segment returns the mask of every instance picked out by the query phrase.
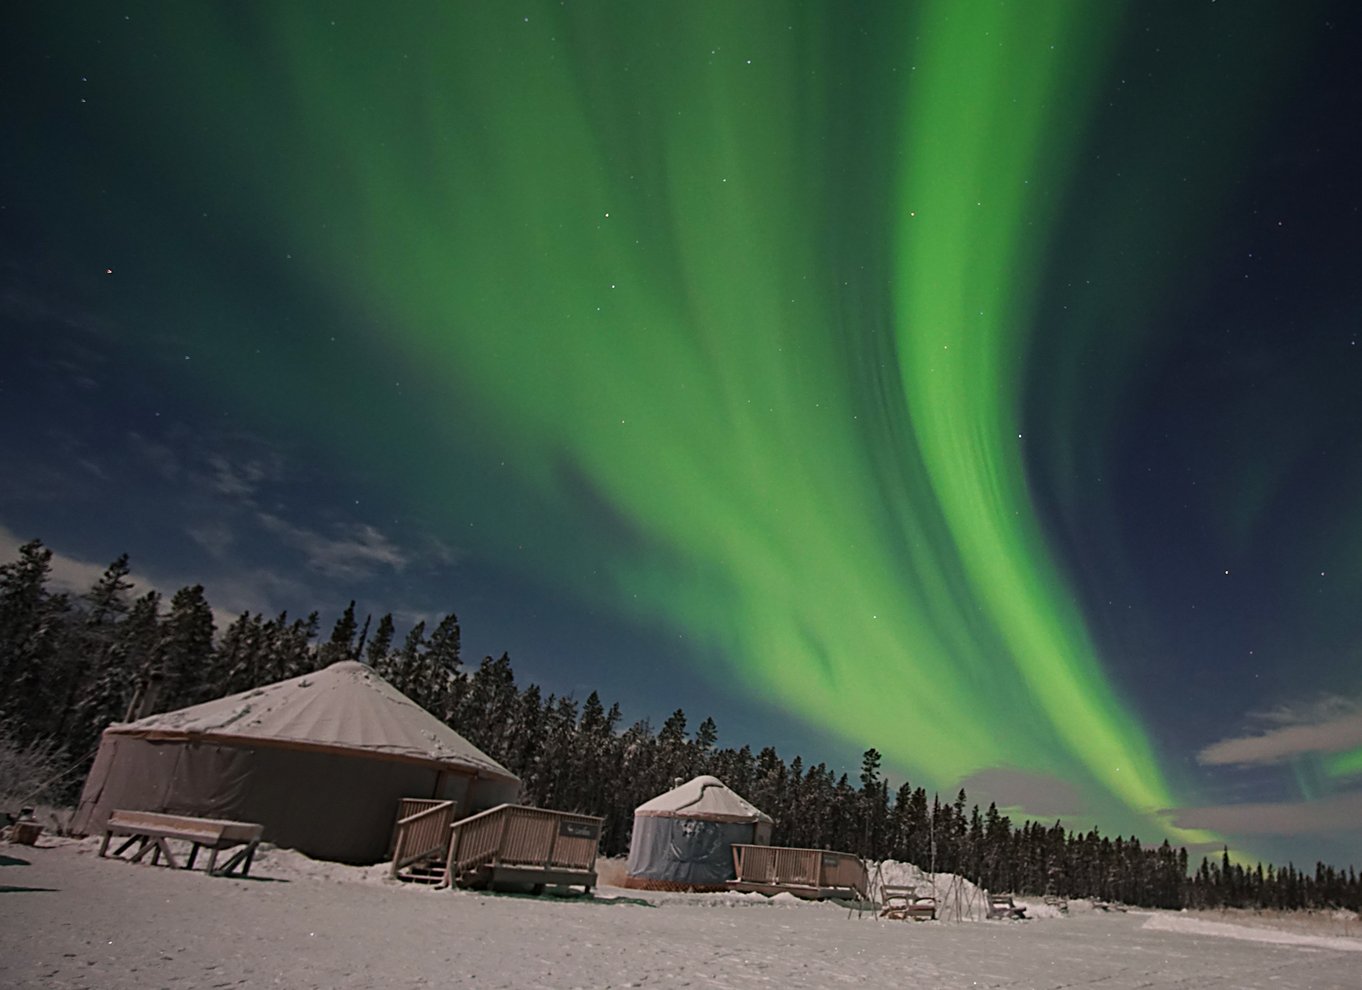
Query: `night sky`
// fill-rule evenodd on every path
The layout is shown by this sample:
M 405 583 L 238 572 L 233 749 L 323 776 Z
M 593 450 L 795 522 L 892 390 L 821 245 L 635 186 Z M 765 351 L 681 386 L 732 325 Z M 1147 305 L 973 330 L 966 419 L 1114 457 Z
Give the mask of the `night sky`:
M 0 36 L 0 557 L 36 536 L 58 553 L 58 577 L 80 586 L 125 550 L 143 589 L 202 582 L 224 621 L 242 610 L 391 611 L 401 625 L 456 609 L 469 659 L 509 649 L 522 681 L 623 703 L 626 719 L 714 715 L 723 745 L 769 745 L 853 772 L 866 746 L 882 750 L 890 777 L 1071 825 L 1300 864 L 1362 862 L 1362 23 L 1354 2 L 605 3 L 29 3 L 7 12 Z

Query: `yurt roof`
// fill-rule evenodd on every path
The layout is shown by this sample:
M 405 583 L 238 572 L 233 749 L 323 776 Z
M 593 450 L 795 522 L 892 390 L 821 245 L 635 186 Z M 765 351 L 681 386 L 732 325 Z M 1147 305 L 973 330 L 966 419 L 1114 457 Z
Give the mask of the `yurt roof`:
M 703 774 L 635 808 L 635 816 L 689 818 L 733 822 L 773 822 L 770 817 L 730 789 L 718 778 Z
M 395 688 L 367 665 L 353 661 L 341 661 L 315 672 L 185 708 L 110 727 L 109 732 L 150 738 L 199 740 L 340 752 L 426 764 L 515 781 L 516 776 Z

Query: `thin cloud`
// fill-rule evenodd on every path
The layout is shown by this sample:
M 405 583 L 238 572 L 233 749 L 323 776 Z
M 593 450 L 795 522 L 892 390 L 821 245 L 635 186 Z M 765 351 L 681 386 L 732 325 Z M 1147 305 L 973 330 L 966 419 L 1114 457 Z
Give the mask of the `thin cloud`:
M 1362 822 L 1362 792 L 1346 792 L 1311 801 L 1235 804 L 1170 810 L 1174 823 L 1181 828 L 1210 830 L 1224 834 L 1265 836 L 1272 835 L 1288 836 L 1350 832 L 1357 832 Z
M 10 321 L 38 324 L 51 324 L 81 331 L 97 337 L 112 338 L 115 333 L 115 326 L 107 320 L 66 300 L 58 302 L 34 293 L 28 285 L 14 282 L 11 275 L 0 289 L 0 314 Z
M 227 523 L 221 520 L 207 520 L 185 527 L 186 535 L 215 559 L 222 560 L 230 549 L 236 542 L 235 534 Z
M 1197 758 L 1203 765 L 1272 765 L 1309 753 L 1334 753 L 1362 747 L 1362 706 L 1354 700 L 1331 696 L 1304 708 L 1281 708 L 1259 717 L 1278 726 L 1258 734 L 1219 741 L 1201 750 Z
M 385 568 L 397 571 L 405 569 L 409 560 L 401 549 L 376 528 L 367 524 L 359 524 L 349 532 L 331 536 L 300 526 L 295 526 L 276 516 L 261 512 L 257 516 L 260 525 L 286 545 L 303 553 L 310 568 L 327 577 L 346 579 L 366 578 Z
M 1071 817 L 1082 812 L 1083 802 L 1076 788 L 1062 779 L 1046 774 L 1006 767 L 996 767 L 979 771 L 966 778 L 961 785 L 969 794 L 978 794 L 997 804 L 1000 808 L 1019 809 L 1027 815 L 1038 818 Z
M 173 484 L 180 483 L 184 470 L 179 456 L 173 447 L 165 443 L 155 440 L 135 431 L 128 431 L 127 442 L 134 455 L 160 479 Z
M 219 495 L 250 503 L 264 483 L 281 481 L 284 475 L 281 460 L 277 455 L 267 458 L 258 457 L 234 460 L 219 452 L 207 455 L 208 472 L 204 482 L 209 489 Z
M 315 602 L 330 606 L 319 591 L 306 583 L 267 568 L 251 568 L 218 575 L 205 584 L 206 592 L 215 604 L 215 614 L 226 615 L 228 624 L 245 612 L 257 613 L 269 617 L 286 608 L 293 610 L 306 605 L 302 611 L 292 612 L 295 617 L 301 617 Z M 219 632 L 227 625 L 219 620 Z
M 85 595 L 104 574 L 110 562 L 99 563 L 65 554 L 44 543 L 44 548 L 50 551 L 48 590 L 60 593 L 64 592 L 75 598 Z M 134 567 L 126 579 L 132 585 L 128 593 L 130 598 L 136 598 L 151 590 L 159 591 L 166 605 L 177 589 L 203 583 L 207 592 L 207 583 L 198 581 L 177 581 L 164 575 L 152 575 Z M 29 540 L 21 539 L 0 523 L 0 563 L 8 563 L 18 558 L 18 549 Z M 218 632 L 236 616 L 229 610 L 214 606 L 212 610 Z M 212 595 L 208 595 L 211 604 Z
M 85 594 L 100 579 L 109 563 L 99 564 L 62 554 L 44 544 L 45 548 L 52 551 L 48 584 L 50 590 L 68 593 L 75 597 Z M 0 562 L 9 563 L 18 558 L 18 549 L 30 540 L 20 538 L 5 526 L 0 523 Z M 149 583 L 138 578 L 139 585 Z

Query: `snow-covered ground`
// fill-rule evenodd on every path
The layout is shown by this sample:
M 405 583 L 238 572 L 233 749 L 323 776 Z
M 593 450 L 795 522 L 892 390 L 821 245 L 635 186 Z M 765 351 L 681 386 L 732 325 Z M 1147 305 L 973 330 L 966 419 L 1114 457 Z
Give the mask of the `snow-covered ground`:
M 492 896 L 403 885 L 387 880 L 385 867 L 357 868 L 319 863 L 285 850 L 263 849 L 249 879 L 231 879 L 96 858 L 97 841 L 45 840 L 41 847 L 0 846 L 0 987 L 95 988 L 106 990 L 255 987 L 316 988 L 516 987 L 713 987 L 737 990 L 856 985 L 1023 988 L 1038 987 L 1357 988 L 1362 939 L 1313 936 L 1214 922 L 1175 913 L 1101 913 L 1072 907 L 1068 916 L 1023 922 L 897 922 L 782 896 L 656 894 L 602 886 L 594 898 Z

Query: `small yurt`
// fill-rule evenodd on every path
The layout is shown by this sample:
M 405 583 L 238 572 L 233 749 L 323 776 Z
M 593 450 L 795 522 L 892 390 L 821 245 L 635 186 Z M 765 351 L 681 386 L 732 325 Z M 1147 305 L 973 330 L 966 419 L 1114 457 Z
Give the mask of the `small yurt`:
M 694 778 L 636 808 L 625 881 L 627 888 L 700 891 L 725 889 L 726 882 L 735 878 L 732 848 L 734 844 L 769 844 L 773 820 L 711 775 Z
M 400 799 L 409 797 L 454 800 L 459 818 L 517 798 L 520 779 L 360 662 L 341 661 L 316 672 L 194 706 L 106 728 L 73 822 L 76 832 L 100 832 L 111 810 L 138 810 L 263 823 L 265 841 L 319 858 L 353 863 L 374 863 L 386 855 Z

